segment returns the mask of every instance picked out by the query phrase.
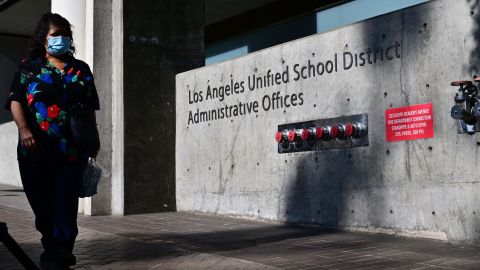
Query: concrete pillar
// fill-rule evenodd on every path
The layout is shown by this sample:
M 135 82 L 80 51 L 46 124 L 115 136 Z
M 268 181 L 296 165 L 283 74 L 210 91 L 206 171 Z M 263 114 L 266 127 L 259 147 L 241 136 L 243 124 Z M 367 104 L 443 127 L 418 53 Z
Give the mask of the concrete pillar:
M 123 0 L 113 0 L 112 7 L 112 95 L 112 156 L 112 197 L 111 201 L 112 203 L 111 210 L 113 215 L 124 215 L 124 90 L 124 60 L 123 47 L 124 33 Z
M 101 109 L 97 114 L 98 126 L 102 145 L 97 160 L 104 169 L 104 173 L 98 189 L 98 194 L 91 199 L 91 215 L 123 215 L 123 99 L 123 56 L 122 52 L 123 44 L 122 30 L 123 26 L 122 0 L 93 1 L 93 58 L 95 82 L 101 103 Z
M 101 109 L 97 114 L 98 126 L 101 138 L 101 150 L 97 159 L 104 169 L 103 176 L 98 189 L 98 194 L 91 198 L 80 200 L 80 211 L 88 215 L 98 215 L 123 214 L 123 101 L 122 57 L 123 37 L 122 0 L 109 0 L 105 1 L 85 0 L 68 1 L 60 0 L 52 0 L 52 12 L 58 13 L 68 19 L 73 27 L 75 45 L 77 50 L 75 57 L 88 63 L 93 71 L 101 105 Z
M 124 2 L 124 49 L 125 143 L 125 213 L 127 214 L 175 210 L 175 74 L 199 67 L 204 64 L 204 0 L 165 0 L 159 1 L 137 0 Z

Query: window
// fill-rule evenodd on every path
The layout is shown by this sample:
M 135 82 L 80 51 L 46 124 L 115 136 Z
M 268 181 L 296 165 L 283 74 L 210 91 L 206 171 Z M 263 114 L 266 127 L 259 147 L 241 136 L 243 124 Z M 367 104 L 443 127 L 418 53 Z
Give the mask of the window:
M 430 0 L 365 0 L 343 1 L 310 1 L 302 2 L 280 0 L 216 23 L 206 28 L 206 46 L 205 53 L 207 65 L 229 60 L 256 51 L 306 36 L 328 31 L 377 16 L 415 5 L 429 1 Z M 266 16 L 269 12 L 277 15 Z

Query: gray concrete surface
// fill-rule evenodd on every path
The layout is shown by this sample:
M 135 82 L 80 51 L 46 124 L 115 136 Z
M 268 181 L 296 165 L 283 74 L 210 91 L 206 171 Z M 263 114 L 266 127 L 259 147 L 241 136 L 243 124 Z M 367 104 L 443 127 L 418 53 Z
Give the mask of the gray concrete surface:
M 79 217 L 80 232 L 74 250 L 78 263 L 73 269 L 142 269 L 209 270 L 232 269 L 264 270 L 287 269 L 301 270 L 326 269 L 438 269 L 480 269 L 480 247 L 452 245 L 442 241 L 413 239 L 375 234 L 325 230 L 315 226 L 297 226 L 240 219 L 181 213 L 158 213 L 116 217 Z M 14 187 L 0 186 L 0 222 L 7 222 L 10 233 L 32 258 L 37 261 L 42 250 L 40 244 L 39 235 L 35 230 L 33 213 L 26 207 L 26 201 L 22 191 Z M 0 269 L 5 270 L 23 269 L 0 243 Z
M 478 164 L 478 136 L 458 135 L 450 111 L 456 89 L 449 86 L 452 80 L 470 79 L 477 73 L 479 12 L 476 1 L 436 0 L 332 31 L 294 41 L 229 61 L 177 75 L 176 178 L 178 210 L 247 217 L 255 219 L 319 224 L 323 226 L 356 230 L 391 233 L 456 241 L 479 242 L 480 171 Z M 370 146 L 360 148 L 279 155 L 274 137 L 278 125 L 288 123 L 356 114 L 368 113 Z M 435 135 L 433 139 L 387 143 L 385 139 L 385 124 L 384 113 L 385 109 L 432 102 L 434 107 Z M 259 102 L 259 111 L 251 114 L 195 124 L 189 123 L 189 113 L 255 101 Z M 359 53 L 397 45 L 398 50 L 392 59 L 350 68 L 344 69 L 342 56 L 346 52 Z M 311 78 L 295 81 L 294 64 L 307 65 L 309 60 L 315 63 L 331 60 L 338 54 L 338 70 Z M 278 92 L 283 96 L 303 93 L 304 105 L 267 111 L 262 108 L 262 97 Z M 289 66 L 290 82 L 249 91 L 248 76 L 265 76 L 269 70 L 283 73 Z M 232 79 L 236 82 L 244 82 L 245 92 L 228 96 L 223 100 L 216 98 L 206 100 L 207 89 L 229 85 Z M 194 93 L 203 92 L 203 101 L 195 102 Z
M 125 213 L 129 214 L 175 210 L 175 74 L 204 65 L 204 1 L 171 0 L 154 2 L 145 0 L 124 2 L 124 91 L 125 113 L 125 196 Z M 142 38 L 147 40 L 142 42 Z
M 18 186 L 21 186 L 21 182 L 18 170 L 16 148 L 18 137 L 18 133 L 17 128 L 9 112 L 3 109 L 7 99 L 14 74 L 16 71 L 21 60 L 25 56 L 28 44 L 28 39 L 19 37 L 6 36 L 0 34 L 0 147 L 1 151 L 0 158 L 0 183 Z

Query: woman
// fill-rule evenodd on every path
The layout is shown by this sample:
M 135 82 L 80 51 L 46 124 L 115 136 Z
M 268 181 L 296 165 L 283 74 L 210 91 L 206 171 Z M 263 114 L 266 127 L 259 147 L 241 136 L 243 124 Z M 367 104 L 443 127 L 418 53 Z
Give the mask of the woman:
M 82 183 L 82 174 L 85 169 L 89 157 L 95 157 L 98 150 L 88 152 L 77 145 L 74 141 L 68 119 L 73 107 L 81 105 L 81 109 L 90 110 L 94 119 L 94 110 L 99 110 L 99 101 L 92 74 L 87 64 L 73 57 L 75 50 L 70 23 L 58 14 L 46 13 L 40 20 L 31 42 L 27 58 L 20 65 L 14 77 L 7 103 L 5 108 L 11 111 L 19 132 L 19 140 L 17 151 L 20 173 L 24 189 L 35 216 L 35 226 L 42 236 L 41 240 L 44 250 L 40 259 L 41 263 L 54 264 L 60 268 L 76 264 L 76 258 L 72 253 L 75 240 L 78 233 L 77 222 L 78 196 Z

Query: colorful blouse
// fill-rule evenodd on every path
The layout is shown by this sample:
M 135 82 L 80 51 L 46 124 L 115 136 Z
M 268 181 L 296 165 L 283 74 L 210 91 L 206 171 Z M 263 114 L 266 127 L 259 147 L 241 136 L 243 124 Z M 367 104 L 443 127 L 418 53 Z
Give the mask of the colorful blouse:
M 84 62 L 71 57 L 66 63 L 63 70 L 59 70 L 50 62 L 44 59 L 25 60 L 20 65 L 14 77 L 5 109 L 10 110 L 10 103 L 15 100 L 21 103 L 25 114 L 26 120 L 31 130 L 37 145 L 41 150 L 33 153 L 24 148 L 19 139 L 18 150 L 18 158 L 36 158 L 40 159 L 51 158 L 73 161 L 77 160 L 81 151 L 74 143 L 67 120 L 67 116 L 72 105 L 80 103 L 94 110 L 100 110 L 98 95 L 94 83 L 93 75 L 88 65 Z M 41 155 L 51 155 L 47 157 Z

